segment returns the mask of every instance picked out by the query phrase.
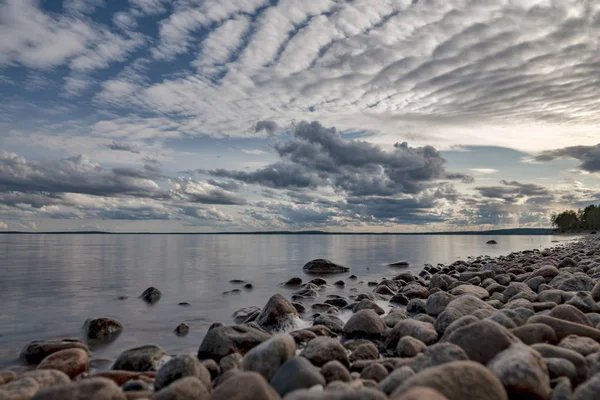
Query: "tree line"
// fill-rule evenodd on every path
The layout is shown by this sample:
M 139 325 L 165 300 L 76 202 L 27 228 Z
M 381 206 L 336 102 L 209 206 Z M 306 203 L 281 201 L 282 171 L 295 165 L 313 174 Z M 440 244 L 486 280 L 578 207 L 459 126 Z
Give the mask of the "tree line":
M 551 220 L 553 227 L 555 227 L 558 232 L 572 232 L 592 230 L 600 230 L 600 206 L 591 205 L 582 210 L 580 209 L 576 211 L 572 210 L 568 210 L 560 213 L 552 215 Z

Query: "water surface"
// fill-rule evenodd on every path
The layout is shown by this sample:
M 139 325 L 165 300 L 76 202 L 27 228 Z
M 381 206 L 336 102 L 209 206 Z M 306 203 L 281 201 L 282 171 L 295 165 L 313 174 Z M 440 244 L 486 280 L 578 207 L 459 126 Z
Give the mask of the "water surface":
M 116 341 L 104 347 L 94 349 L 94 356 L 114 358 L 123 350 L 136 345 L 151 343 L 161 346 L 171 353 L 195 352 L 211 322 L 232 323 L 231 315 L 235 310 L 252 305 L 262 306 L 271 295 L 278 292 L 289 298 L 291 291 L 279 284 L 294 276 L 311 279 L 302 272 L 303 263 L 315 258 L 327 258 L 351 268 L 349 273 L 327 278 L 332 282 L 355 273 L 360 279 L 342 289 L 331 288 L 326 292 L 349 295 L 352 286 L 369 292 L 366 281 L 396 275 L 399 270 L 388 267 L 387 263 L 403 259 L 411 263 L 410 269 L 416 273 L 426 264 L 447 263 L 470 256 L 484 255 L 497 256 L 520 250 L 549 247 L 553 240 L 570 240 L 551 236 L 498 236 L 414 235 L 398 236 L 376 235 L 48 235 L 5 235 L 0 236 L 0 364 L 12 364 L 21 348 L 31 340 L 48 338 L 79 337 L 84 320 L 91 317 L 109 317 L 117 319 L 125 326 L 125 330 Z M 147 305 L 137 297 L 149 286 L 156 286 L 164 293 L 160 302 L 152 306 Z M 241 279 L 252 283 L 255 289 L 232 295 L 221 294 L 239 286 L 228 282 L 233 279 Z M 190 334 L 182 339 L 171 332 L 182 321 L 191 327 Z M 498 240 L 497 246 L 485 245 L 489 239 Z M 190 302 L 190 307 L 179 306 L 178 302 Z M 118 296 L 130 296 L 125 300 L 118 300 Z

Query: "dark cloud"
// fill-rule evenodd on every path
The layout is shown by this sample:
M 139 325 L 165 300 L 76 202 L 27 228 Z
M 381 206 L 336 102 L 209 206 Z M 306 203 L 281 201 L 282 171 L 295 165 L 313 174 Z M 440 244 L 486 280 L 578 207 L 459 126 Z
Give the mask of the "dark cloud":
M 31 163 L 24 158 L 12 153 L 0 152 L 0 192 L 10 192 L 33 193 L 37 192 L 60 193 L 68 192 L 104 196 L 124 195 L 150 197 L 157 195 L 160 191 L 159 186 L 147 176 L 147 171 L 127 169 L 106 169 L 93 162 L 83 155 L 76 156 L 54 161 L 46 161 Z
M 113 151 L 123 151 L 132 153 L 136 154 L 140 154 L 140 152 L 137 147 L 126 143 L 114 141 L 110 144 L 106 146 Z
M 418 194 L 438 180 L 460 180 L 471 182 L 473 178 L 464 174 L 448 172 L 445 168 L 446 161 L 435 148 L 428 146 L 414 148 L 405 143 L 397 143 L 392 151 L 386 152 L 381 148 L 367 142 L 355 140 L 344 140 L 334 128 L 326 128 L 317 122 L 301 122 L 295 126 L 292 139 L 274 146 L 282 161 L 252 172 L 221 170 L 208 171 L 214 176 L 223 177 L 274 188 L 292 188 L 331 187 L 335 190 L 353 196 L 391 196 L 401 194 Z
M 254 127 L 254 131 L 258 133 L 263 131 L 265 132 L 270 136 L 271 136 L 275 135 L 280 128 L 278 124 L 276 122 L 268 120 L 264 120 L 257 122 Z
M 535 156 L 533 160 L 540 162 L 547 162 L 563 158 L 571 158 L 579 160 L 582 163 L 578 166 L 581 170 L 589 172 L 600 172 L 600 144 L 593 146 L 574 146 L 543 152 Z
M 551 193 L 549 190 L 542 186 L 534 184 L 523 183 L 515 181 L 511 181 L 501 180 L 502 186 L 477 187 L 475 188 L 484 198 L 496 199 L 504 201 L 508 203 L 514 203 L 526 197 L 533 197 L 539 200 L 545 198 L 551 197 Z

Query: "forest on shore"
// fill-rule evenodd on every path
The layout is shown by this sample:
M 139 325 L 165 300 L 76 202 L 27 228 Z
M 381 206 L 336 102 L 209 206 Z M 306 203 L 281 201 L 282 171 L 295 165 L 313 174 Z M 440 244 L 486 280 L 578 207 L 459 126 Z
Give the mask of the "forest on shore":
M 600 206 L 590 205 L 582 210 L 580 209 L 576 211 L 572 210 L 567 210 L 560 213 L 552 215 L 551 220 L 553 226 L 558 233 L 574 232 L 591 231 L 600 230 Z

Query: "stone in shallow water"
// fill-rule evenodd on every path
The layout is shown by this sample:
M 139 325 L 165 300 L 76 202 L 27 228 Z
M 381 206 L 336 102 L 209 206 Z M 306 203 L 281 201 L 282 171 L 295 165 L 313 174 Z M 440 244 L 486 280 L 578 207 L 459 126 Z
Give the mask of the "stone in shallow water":
M 181 337 L 186 336 L 189 332 L 190 329 L 188 325 L 184 323 L 180 323 L 175 329 L 174 332 L 177 336 Z
M 154 287 L 148 287 L 139 297 L 149 304 L 154 304 L 160 300 L 162 296 L 162 294 L 160 290 Z
M 122 332 L 123 328 L 122 323 L 110 318 L 91 318 L 86 320 L 82 328 L 87 339 L 96 342 L 106 342 L 114 340 Z
M 333 332 L 338 334 L 343 332 L 344 322 L 339 318 L 333 315 L 322 314 L 314 319 L 313 324 L 315 326 L 321 325 L 327 327 Z
M 359 303 L 355 304 L 352 310 L 355 313 L 361 310 L 366 309 L 371 309 L 377 313 L 378 315 L 382 315 L 386 312 L 378 305 L 373 301 L 366 299 L 362 299 Z
M 114 370 L 120 370 L 141 372 L 150 371 L 156 371 L 160 365 L 160 363 L 167 354 L 162 348 L 154 345 L 145 345 L 124 351 L 116 360 L 112 368 Z
M 19 357 L 30 364 L 38 364 L 49 355 L 62 350 L 74 348 L 82 349 L 87 352 L 88 350 L 86 345 L 78 340 L 68 339 L 61 340 L 51 340 L 33 341 L 26 345 L 22 350 Z
M 306 263 L 303 267 L 303 271 L 310 274 L 331 274 L 347 272 L 350 270 L 349 268 L 342 266 L 325 259 L 316 259 Z
M 269 300 L 255 321 L 262 327 L 268 331 L 280 331 L 292 325 L 294 321 L 294 319 L 298 317 L 298 313 L 292 304 L 280 294 L 274 294 Z

